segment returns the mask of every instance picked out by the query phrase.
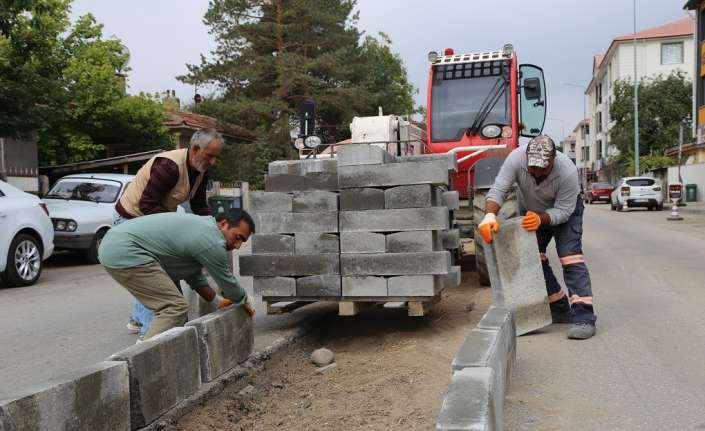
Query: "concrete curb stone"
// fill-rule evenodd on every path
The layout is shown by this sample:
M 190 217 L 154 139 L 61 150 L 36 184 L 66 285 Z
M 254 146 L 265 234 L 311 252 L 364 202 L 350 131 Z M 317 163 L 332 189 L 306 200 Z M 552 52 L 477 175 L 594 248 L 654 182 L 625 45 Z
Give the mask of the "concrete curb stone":
M 128 366 L 123 362 L 105 361 L 66 374 L 43 385 L 28 389 L 22 394 L 7 400 L 0 400 L 0 431 L 58 431 L 81 430 L 105 430 L 126 431 L 130 430 L 130 392 Z
M 127 362 L 130 378 L 130 403 L 131 425 L 133 430 L 144 426 L 154 421 L 179 402 L 196 392 L 201 387 L 200 364 L 196 327 L 175 327 L 153 337 L 148 340 L 125 349 L 111 356 L 108 360 Z
M 209 382 L 247 359 L 253 351 L 254 337 L 252 319 L 243 308 L 238 306 L 220 310 L 186 323 L 187 327 L 193 326 L 197 330 L 202 382 Z

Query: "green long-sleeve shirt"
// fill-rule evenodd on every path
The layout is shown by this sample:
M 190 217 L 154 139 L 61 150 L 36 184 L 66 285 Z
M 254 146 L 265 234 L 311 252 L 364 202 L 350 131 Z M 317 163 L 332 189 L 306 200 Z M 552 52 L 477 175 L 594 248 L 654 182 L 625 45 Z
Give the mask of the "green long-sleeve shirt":
M 223 296 L 236 303 L 244 299 L 246 293 L 232 273 L 228 265 L 229 256 L 226 247 L 225 240 L 213 217 L 174 213 L 162 213 L 132 219 L 114 227 L 107 232 L 99 248 L 99 260 L 104 266 L 117 269 L 134 267 L 154 263 L 158 263 L 173 280 L 184 280 L 193 288 L 209 285 L 202 272 L 202 268 L 206 268 L 209 274 L 222 290 Z

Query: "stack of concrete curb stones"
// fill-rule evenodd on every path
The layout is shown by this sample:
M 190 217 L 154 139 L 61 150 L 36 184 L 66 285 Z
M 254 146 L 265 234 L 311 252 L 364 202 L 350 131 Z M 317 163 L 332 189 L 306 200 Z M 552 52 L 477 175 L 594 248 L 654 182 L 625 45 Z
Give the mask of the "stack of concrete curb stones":
M 516 332 L 511 312 L 507 309 L 493 306 L 486 313 L 476 327 L 469 334 L 452 362 L 451 370 L 452 374 L 451 383 L 443 401 L 437 423 L 436 429 L 440 431 L 480 430 L 497 431 L 504 429 L 504 401 L 511 373 L 516 357 Z
M 182 401 L 196 393 L 204 383 L 210 382 L 246 360 L 253 351 L 254 341 L 252 320 L 241 307 L 230 307 L 188 322 L 185 327 L 176 327 L 134 346 L 112 355 L 108 360 L 69 374 L 8 400 L 0 400 L 0 431 L 108 430 L 123 431 L 134 430 L 150 424 Z
M 363 144 L 351 144 L 338 147 L 337 159 L 316 159 L 271 162 L 266 179 L 266 192 L 250 192 L 250 207 L 258 230 L 252 239 L 252 255 L 240 256 L 240 274 L 254 277 L 254 291 L 266 301 L 322 300 L 371 301 L 429 299 L 436 297 L 443 288 L 457 286 L 460 281 L 460 268 L 452 265 L 450 250 L 459 247 L 458 231 L 449 228 L 449 211 L 459 208 L 458 192 L 448 191 L 448 173 L 456 169 L 455 156 L 437 155 L 394 157 L 378 146 Z

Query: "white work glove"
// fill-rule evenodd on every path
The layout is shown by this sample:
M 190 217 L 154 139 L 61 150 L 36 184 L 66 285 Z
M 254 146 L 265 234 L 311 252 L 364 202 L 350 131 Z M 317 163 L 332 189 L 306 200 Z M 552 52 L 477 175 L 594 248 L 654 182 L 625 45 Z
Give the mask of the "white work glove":
M 480 234 L 486 243 L 491 243 L 493 239 L 493 233 L 498 232 L 500 227 L 495 214 L 487 212 L 483 219 L 478 226 L 478 230 Z

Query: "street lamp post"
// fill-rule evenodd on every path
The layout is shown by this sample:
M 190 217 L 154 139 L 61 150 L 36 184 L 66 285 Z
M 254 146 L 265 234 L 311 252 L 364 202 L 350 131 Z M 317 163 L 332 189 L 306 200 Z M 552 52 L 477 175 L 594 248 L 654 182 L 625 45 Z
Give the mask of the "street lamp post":
M 557 121 L 561 123 L 561 131 L 562 137 L 561 135 L 561 140 L 562 142 L 565 138 L 565 121 L 561 119 L 557 118 L 548 117 L 545 119 L 553 121 Z
M 587 102 L 587 97 L 586 92 L 587 88 L 585 86 L 573 83 L 567 82 L 561 82 L 561 85 L 570 86 L 579 88 L 583 90 L 583 119 L 587 118 L 586 110 Z
M 635 164 L 635 176 L 639 176 L 640 172 L 639 149 L 639 122 L 638 99 L 638 91 L 639 81 L 637 73 L 637 42 L 636 9 L 636 0 L 633 0 L 633 15 L 634 29 L 633 42 L 634 64 L 634 132 Z

